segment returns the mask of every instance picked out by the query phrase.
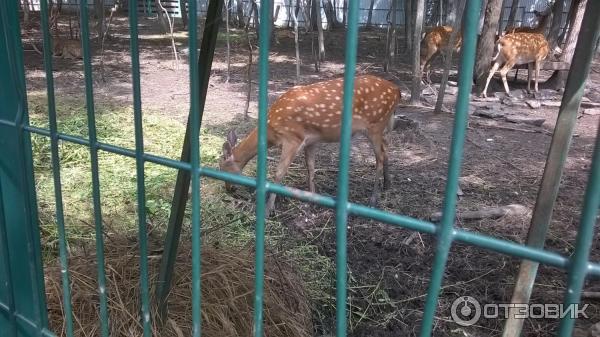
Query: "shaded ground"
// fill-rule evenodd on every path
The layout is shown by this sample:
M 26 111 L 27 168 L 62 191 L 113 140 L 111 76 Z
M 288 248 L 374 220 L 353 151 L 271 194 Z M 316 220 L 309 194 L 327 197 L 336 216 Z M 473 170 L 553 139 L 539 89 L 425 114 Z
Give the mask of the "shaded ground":
M 436 241 L 426 235 L 412 237 L 410 232 L 371 220 L 353 217 L 349 220 L 348 251 L 350 327 L 352 336 L 411 336 L 418 334 Z M 459 201 L 459 210 L 476 210 L 482 207 L 517 203 L 533 208 L 557 114 L 559 107 L 544 106 L 534 109 L 519 104 L 508 106 L 492 100 L 489 104 L 490 109 L 547 119 L 540 128 L 472 117 L 465 146 L 461 185 L 464 194 Z M 389 134 L 390 164 L 393 178 L 392 188 L 381 195 L 380 208 L 425 220 L 442 207 L 453 114 L 432 114 L 431 109 L 402 106 L 396 111 L 416 123 Z M 438 306 L 434 335 L 499 336 L 504 320 L 481 320 L 477 326 L 462 328 L 451 321 L 450 306 L 458 296 L 469 295 L 484 303 L 509 303 L 519 260 L 457 243 L 452 249 Z M 187 65 L 184 57 L 176 71 L 169 40 L 155 33 L 154 21 L 143 19 L 140 27 L 141 35 L 140 47 L 142 106 L 181 123 L 186 121 L 189 106 Z M 210 134 L 223 137 L 228 129 L 235 128 L 241 136 L 255 125 L 256 107 L 256 84 L 252 96 L 249 121 L 242 118 L 246 93 L 245 75 L 247 58 L 245 38 L 241 31 L 234 31 L 232 38 L 231 78 L 229 84 L 224 82 L 226 69 L 224 35 L 220 35 L 202 124 Z M 570 150 L 547 241 L 547 248 L 566 255 L 573 251 L 576 231 L 599 118 L 595 115 L 582 115 L 577 122 L 576 134 Z M 102 80 L 98 45 L 94 44 L 94 91 L 97 104 L 131 105 L 131 77 L 127 20 L 116 18 L 111 39 L 107 40 L 104 57 L 104 81 Z M 336 251 L 334 214 L 332 210 L 306 205 L 294 200 L 280 199 L 275 220 L 290 227 L 291 243 L 308 241 L 317 245 L 321 254 L 334 260 Z M 381 65 L 385 36 L 382 31 L 361 32 L 357 67 L 359 73 L 378 74 L 407 88 L 410 75 L 406 52 L 400 55 L 391 73 L 383 74 Z M 278 31 L 278 41 L 271 48 L 269 93 L 271 101 L 295 83 L 293 40 L 288 31 Z M 310 34 L 301 36 L 302 81 L 306 83 L 343 74 L 343 33 L 326 33 L 326 59 L 321 66 L 321 73 L 314 73 L 310 59 Z M 358 137 L 353 143 L 351 162 L 350 201 L 366 204 L 373 185 L 374 157 L 365 138 Z M 54 59 L 57 101 L 82 99 L 84 86 L 81 61 Z M 517 242 L 525 241 L 529 219 L 525 217 L 461 222 L 460 227 Z M 553 268 L 541 267 L 533 297 L 535 303 L 560 303 L 565 289 L 565 273 Z M 335 196 L 338 145 L 330 144 L 321 147 L 317 155 L 317 191 Z M 27 86 L 30 92 L 46 90 L 41 57 L 33 52 L 26 52 Z M 537 319 L 525 321 L 526 336 L 549 336 L 555 333 L 558 321 Z M 316 307 L 315 317 L 316 335 L 332 333 L 334 325 L 333 307 Z M 304 158 L 296 158 L 284 183 L 299 188 L 306 189 Z M 588 84 L 587 99 L 599 103 L 600 62 L 597 58 Z M 252 211 L 253 197 L 247 193 L 238 200 L 228 198 L 231 213 Z M 590 305 L 589 318 L 577 322 L 584 329 L 600 320 L 600 303 L 596 300 L 583 300 Z M 600 262 L 600 246 L 595 239 L 591 258 Z M 586 290 L 600 291 L 597 280 L 586 283 Z M 185 33 L 177 33 L 178 47 L 184 48 Z M 454 96 L 448 94 L 446 106 L 452 108 Z M 215 198 L 224 197 L 223 189 L 216 189 Z M 270 158 L 277 158 L 278 149 L 270 151 Z M 431 104 L 431 96 L 425 96 L 423 104 Z M 245 173 L 253 174 L 250 167 Z

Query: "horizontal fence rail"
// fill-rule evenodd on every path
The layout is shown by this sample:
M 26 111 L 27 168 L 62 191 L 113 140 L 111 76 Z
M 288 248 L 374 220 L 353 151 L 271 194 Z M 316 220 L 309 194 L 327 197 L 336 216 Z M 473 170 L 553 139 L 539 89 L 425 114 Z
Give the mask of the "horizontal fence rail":
M 110 336 L 110 324 L 105 280 L 104 249 L 98 155 L 102 151 L 135 159 L 140 260 L 141 325 L 144 337 L 151 336 L 152 328 L 149 292 L 144 167 L 147 162 L 188 172 L 191 177 L 192 299 L 192 336 L 201 337 L 201 201 L 200 186 L 203 177 L 256 188 L 256 234 L 254 314 L 253 319 L 254 335 L 262 337 L 264 332 L 263 301 L 264 274 L 266 197 L 271 193 L 334 209 L 336 218 L 336 337 L 346 336 L 347 322 L 347 257 L 346 253 L 348 216 L 353 215 L 432 235 L 436 238 L 435 255 L 420 333 L 423 337 L 432 335 L 438 298 L 450 249 L 454 242 L 460 242 L 502 254 L 533 261 L 565 270 L 568 276 L 568 288 L 564 303 L 578 303 L 585 276 L 600 276 L 600 264 L 589 261 L 589 254 L 596 216 L 600 202 L 600 129 L 596 141 L 574 256 L 567 257 L 551 251 L 532 247 L 455 227 L 458 182 L 468 119 L 468 110 L 481 0 L 468 0 L 465 12 L 465 25 L 461 66 L 442 220 L 439 224 L 353 203 L 348 200 L 348 191 L 352 106 L 358 39 L 359 1 L 349 1 L 344 80 L 344 90 L 337 184 L 338 190 L 334 198 L 274 183 L 267 179 L 267 138 L 269 45 L 272 16 L 271 1 L 263 0 L 260 13 L 259 51 L 258 138 L 257 178 L 223 172 L 201 164 L 199 132 L 204 102 L 198 93 L 208 77 L 198 66 L 198 16 L 190 16 L 189 27 L 190 75 L 190 161 L 181 161 L 144 152 L 138 35 L 138 17 L 137 4 L 131 0 L 129 9 L 135 149 L 128 148 L 97 141 L 87 7 L 81 2 L 83 63 L 89 138 L 58 132 L 51 57 L 51 37 L 48 26 L 46 2 L 41 4 L 44 54 L 48 98 L 49 128 L 30 126 L 26 115 L 12 119 L 0 119 L 0 129 L 15 131 L 21 144 L 30 146 L 26 138 L 33 134 L 50 138 L 50 146 L 56 204 L 56 219 L 59 235 L 59 258 L 63 272 L 61 276 L 67 336 L 73 336 L 73 319 L 68 261 L 67 239 L 65 230 L 58 142 L 67 142 L 89 147 L 92 178 L 92 195 L 95 229 L 100 326 L 100 336 Z M 36 336 L 55 336 L 48 329 L 44 313 L 37 313 L 41 319 L 35 319 L 14 310 L 20 298 L 10 297 L 6 303 L 0 302 L 0 317 L 8 317 L 13 326 L 26 327 L 26 331 L 36 331 Z M 10 251 L 5 244 L 9 240 L 5 218 L 4 201 L 0 183 L 0 248 L 2 272 L 12 279 Z M 589 0 L 582 30 L 598 38 L 598 23 L 592 16 L 597 4 Z M 22 62 L 14 65 L 20 73 L 11 77 L 19 89 L 25 92 L 24 79 Z M 573 327 L 573 319 L 561 319 L 560 336 L 569 336 Z M 219 17 L 221 0 L 210 0 L 207 12 Z M 11 32 L 17 37 L 18 31 L 3 19 L 3 32 Z M 198 11 L 198 3 L 192 0 L 188 6 L 192 13 Z M 42 270 L 33 260 L 28 262 L 33 272 Z M 2 19 L 7 18 L 8 8 L 0 4 Z M 9 281 L 6 288 L 12 297 L 14 284 Z M 0 52 L 6 52 L 9 45 L 0 43 Z M 26 238 L 35 244 L 36 231 Z M 29 230 L 38 230 L 32 220 Z M 585 50 L 582 43 L 577 50 Z M 36 207 L 33 201 L 28 207 Z

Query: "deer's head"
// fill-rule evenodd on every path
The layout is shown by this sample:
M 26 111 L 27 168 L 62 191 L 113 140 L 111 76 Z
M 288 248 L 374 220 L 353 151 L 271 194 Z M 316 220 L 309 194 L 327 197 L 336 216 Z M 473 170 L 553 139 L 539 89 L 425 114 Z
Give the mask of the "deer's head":
M 234 130 L 230 130 L 228 133 L 227 138 L 223 145 L 223 152 L 220 160 L 219 165 L 220 170 L 226 172 L 230 173 L 241 174 L 241 170 L 234 157 L 233 150 L 237 142 L 237 136 Z M 232 191 L 235 186 L 228 182 L 225 182 L 225 187 L 227 191 Z

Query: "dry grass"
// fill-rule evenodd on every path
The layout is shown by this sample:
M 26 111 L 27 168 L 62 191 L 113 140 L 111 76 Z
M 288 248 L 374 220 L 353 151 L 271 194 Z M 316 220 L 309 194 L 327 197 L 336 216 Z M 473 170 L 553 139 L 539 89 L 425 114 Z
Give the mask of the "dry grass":
M 207 245 L 202 249 L 202 336 L 251 336 L 253 331 L 254 265 L 254 255 L 252 249 L 233 251 L 214 248 Z M 265 289 L 264 304 L 265 332 L 267 336 L 296 337 L 311 336 L 313 331 L 310 306 L 302 283 L 290 264 L 273 255 L 267 255 L 265 270 Z M 106 275 L 111 336 L 142 336 L 140 312 L 139 261 L 137 244 L 132 240 L 108 240 L 106 247 Z M 70 258 L 71 287 L 75 336 L 97 336 L 99 332 L 99 302 L 96 278 L 96 257 L 92 254 L 83 254 Z M 191 247 L 184 243 L 177 259 L 172 289 L 169 298 L 169 317 L 162 330 L 156 323 L 156 308 L 152 308 L 153 336 L 179 337 L 191 335 L 191 297 Z M 45 283 L 48 299 L 50 326 L 60 336 L 66 336 L 60 266 L 49 266 L 47 270 Z M 156 285 L 161 254 L 149 256 L 149 277 L 151 285 Z M 154 287 L 149 291 L 153 302 Z

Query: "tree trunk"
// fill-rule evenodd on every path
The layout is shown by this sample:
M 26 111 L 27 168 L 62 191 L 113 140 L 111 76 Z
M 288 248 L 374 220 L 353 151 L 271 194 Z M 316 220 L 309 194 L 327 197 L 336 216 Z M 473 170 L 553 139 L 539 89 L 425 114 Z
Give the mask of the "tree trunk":
M 97 22 L 96 28 L 97 30 L 98 39 L 101 40 L 103 36 L 104 32 L 104 0 L 95 0 L 94 3 L 95 10 L 95 14 Z
M 443 25 L 443 16 L 444 10 L 443 12 L 444 7 L 443 4 L 443 0 L 438 0 L 439 10 L 439 19 L 438 24 L 439 26 Z
M 557 47 L 558 43 L 558 39 L 560 32 L 562 23 L 564 4 L 565 6 L 565 0 L 557 0 L 553 8 L 553 14 L 552 21 L 548 35 L 547 39 L 549 43 L 551 52 Z
M 237 19 L 238 27 L 240 28 L 244 28 L 244 20 L 243 1 L 241 0 L 237 0 Z
M 498 35 L 501 35 L 501 33 L 503 30 L 503 20 L 505 11 L 505 7 L 503 2 L 503 5 L 501 6 L 499 18 L 498 25 Z
M 225 6 L 225 11 L 226 19 L 225 17 L 226 25 L 226 58 L 227 64 L 226 79 L 226 83 L 228 83 L 230 79 L 231 58 L 230 55 L 230 38 L 229 13 L 229 9 L 231 2 L 231 0 L 226 0 L 223 5 Z
M 259 11 L 258 6 L 255 0 L 251 0 L 250 3 L 250 11 L 249 16 L 247 21 L 249 26 L 250 20 L 253 16 L 254 18 L 254 25 L 257 36 L 258 39 L 259 35 L 259 23 L 260 25 L 259 18 Z
M 407 53 L 411 54 L 410 49 L 411 51 L 412 45 L 412 35 L 413 37 L 412 30 L 413 27 L 412 22 L 412 4 L 413 0 L 404 0 L 405 14 L 404 18 L 405 26 L 404 32 L 405 38 L 405 49 Z
M 477 92 L 482 92 L 488 74 L 491 67 L 491 63 L 495 46 L 496 35 L 498 28 L 498 21 L 503 0 L 488 0 L 486 7 L 484 24 L 480 38 L 480 42 L 477 51 L 475 70 L 476 81 L 477 85 Z
M 323 32 L 322 21 L 320 1 L 318 0 L 312 0 L 312 11 L 313 22 L 316 24 L 316 28 L 318 33 L 318 51 L 317 56 L 319 61 L 323 61 L 325 54 L 324 37 Z
M 332 30 L 336 27 L 338 22 L 337 21 L 334 4 L 333 4 L 331 0 L 324 0 L 324 4 L 325 12 L 328 24 L 328 30 Z
M 512 2 L 511 6 L 507 23 L 506 27 L 513 27 L 514 25 L 515 20 L 519 5 L 519 0 L 512 0 Z
M 343 5 L 343 26 L 346 27 L 346 20 L 347 14 L 346 16 L 347 10 L 347 8 L 348 0 L 344 0 Z
M 421 82 L 422 74 L 420 64 L 420 53 L 421 37 L 424 15 L 424 4 L 425 0 L 416 0 L 415 23 L 414 28 L 412 52 L 412 69 L 413 75 L 411 95 L 410 104 L 415 105 L 420 104 Z
M 396 37 L 396 19 L 398 0 L 391 0 L 390 9 L 387 22 L 388 23 L 386 39 L 386 49 L 383 68 L 386 73 L 393 64 L 395 56 L 395 52 L 396 46 L 395 47 Z
M 479 45 L 480 39 L 481 34 L 485 19 L 485 15 L 484 15 L 486 7 L 487 7 L 488 0 L 482 0 L 481 3 L 481 8 L 480 17 L 478 25 L 477 36 L 478 34 L 478 39 L 477 46 Z
M 28 26 L 30 19 L 30 9 L 29 0 L 23 0 L 22 6 L 23 12 L 23 17 L 24 25 L 27 26 Z
M 443 102 L 445 94 L 445 90 L 447 83 L 452 62 L 453 50 L 452 46 L 455 46 L 458 35 L 461 30 L 462 18 L 466 0 L 457 0 L 454 7 L 453 5 L 450 9 L 449 17 L 453 17 L 452 26 L 453 30 L 450 36 L 448 47 L 445 51 L 445 57 L 444 70 L 434 112 L 439 114 L 443 109 Z
M 279 12 L 281 7 L 282 6 L 278 5 L 272 10 L 272 19 L 271 24 L 272 22 L 271 33 L 271 39 L 275 44 L 279 44 L 279 41 L 277 37 L 276 30 L 276 26 L 275 24 L 278 18 Z M 272 1 L 271 3 L 272 7 L 274 4 Z
M 372 18 L 373 11 L 375 2 L 375 0 L 371 0 L 370 3 L 369 7 L 367 20 L 366 27 L 367 29 L 371 28 Z
M 573 0 L 571 5 L 574 11 L 573 13 L 572 20 L 569 25 L 571 27 L 567 35 L 566 41 L 560 59 L 561 62 L 566 62 L 570 63 L 572 60 L 581 26 L 582 21 L 587 1 L 588 0 Z M 556 89 L 564 88 L 569 71 L 567 70 L 561 70 L 553 72 L 553 74 L 547 82 L 548 87 Z M 593 43 L 596 41 L 590 41 L 590 48 L 594 48 Z
M 155 9 L 157 16 L 159 25 L 163 34 L 165 34 L 169 31 L 167 19 L 166 17 L 165 19 L 165 15 L 161 9 L 163 5 L 159 2 L 162 0 L 155 0 Z M 104 1 L 102 0 L 95 0 L 98 1 Z
M 295 47 L 296 59 L 296 84 L 300 83 L 300 60 L 299 37 L 299 31 L 297 15 L 295 10 L 291 10 L 291 14 L 293 22 L 294 34 Z M 292 0 L 289 0 L 289 4 L 291 8 L 292 6 Z M 300 4 L 300 0 L 297 0 L 297 6 L 301 5 Z
M 180 10 L 181 12 L 183 29 L 186 29 L 188 22 L 187 2 L 187 0 L 181 0 L 180 5 L 181 6 Z

